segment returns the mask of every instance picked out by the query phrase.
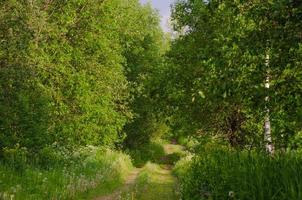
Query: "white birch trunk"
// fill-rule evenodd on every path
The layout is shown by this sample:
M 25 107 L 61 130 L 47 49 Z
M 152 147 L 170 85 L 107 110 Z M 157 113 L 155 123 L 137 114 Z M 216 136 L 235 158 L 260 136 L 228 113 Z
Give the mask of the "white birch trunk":
M 270 111 L 267 105 L 269 102 L 269 96 L 268 94 L 265 98 L 266 103 L 265 110 L 266 114 L 265 118 L 264 131 L 264 139 L 266 151 L 271 154 L 275 153 L 274 152 L 274 147 L 272 142 L 271 131 L 270 115 Z M 267 73 L 266 78 L 265 87 L 267 91 L 267 93 L 270 87 L 270 81 L 269 66 L 270 58 L 268 53 L 266 56 L 265 64 Z

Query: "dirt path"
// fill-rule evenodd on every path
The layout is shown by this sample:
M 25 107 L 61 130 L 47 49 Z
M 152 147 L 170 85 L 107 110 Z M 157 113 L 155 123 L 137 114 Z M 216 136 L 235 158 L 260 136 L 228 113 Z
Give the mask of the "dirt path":
M 139 174 L 142 170 L 141 168 L 135 168 L 126 179 L 124 185 L 122 187 L 118 189 L 113 193 L 106 196 L 98 197 L 93 200 L 116 200 L 120 199 L 120 197 L 122 193 L 127 191 L 135 184 L 135 180 L 136 180 Z
M 166 144 L 162 147 L 164 147 L 164 150 L 166 154 L 167 155 L 175 153 L 184 151 L 184 147 L 180 145 L 170 144 Z
M 162 159 L 161 161 L 166 161 L 166 164 L 158 164 L 149 162 L 142 168 L 135 168 L 127 178 L 123 186 L 111 194 L 109 195 L 96 198 L 93 200 L 179 200 L 176 187 L 176 178 L 172 175 L 172 171 L 173 165 L 169 161 L 171 156 L 176 153 L 184 151 L 183 146 L 171 144 L 164 144 L 163 147 L 166 155 Z
M 160 166 L 156 164 L 151 163 L 146 165 L 144 171 L 141 173 L 145 173 L 148 177 L 148 179 L 139 184 L 143 185 L 137 192 L 135 196 L 135 200 L 178 200 L 176 189 L 176 180 L 174 176 L 172 174 L 171 170 L 169 166 L 162 165 Z
M 134 197 L 129 199 L 134 200 L 176 200 L 180 199 L 179 197 L 179 193 L 177 189 L 177 182 L 176 178 L 172 174 L 173 164 L 173 157 L 179 153 L 183 152 L 184 150 L 183 146 L 172 144 L 164 144 L 163 147 L 165 152 L 165 156 L 160 160 L 166 162 L 166 164 L 147 163 L 139 176 L 136 184 L 137 186 Z

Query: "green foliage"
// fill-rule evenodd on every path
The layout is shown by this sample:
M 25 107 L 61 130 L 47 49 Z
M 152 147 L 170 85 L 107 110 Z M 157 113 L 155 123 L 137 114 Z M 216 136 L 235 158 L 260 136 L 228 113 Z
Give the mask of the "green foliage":
M 0 118 L 0 155 L 4 154 L 4 148 L 14 149 L 16 144 L 27 148 L 29 152 L 37 153 L 42 150 L 46 154 L 48 147 L 55 143 L 68 149 L 84 145 L 90 145 L 113 146 L 117 144 L 121 144 L 125 137 L 124 125 L 135 115 L 135 120 L 141 122 L 146 121 L 145 126 L 141 125 L 142 135 L 146 135 L 153 131 L 154 116 L 147 112 L 150 108 L 150 100 L 147 87 L 154 87 L 149 82 L 154 69 L 160 65 L 162 61 L 163 35 L 159 26 L 159 19 L 156 12 L 150 6 L 142 6 L 137 0 L 89 1 L 48 1 L 34 0 L 32 1 L 4 1 L 0 3 L 0 66 L 0 112 L 4 114 Z M 132 131 L 126 129 L 130 136 Z
M 62 3 L 58 1 L 44 2 L 40 1 L 22 2 L 7 1 L 1 3 L 2 17 L 1 21 L 3 27 L 1 33 L 1 58 L 2 62 L 1 75 L 1 112 L 6 114 L 1 119 L 1 128 L 4 132 L 7 143 L 0 146 L 9 146 L 17 142 L 21 145 L 36 151 L 44 145 L 52 143 L 56 141 L 66 145 L 104 144 L 109 145 L 116 141 L 127 118 L 127 110 L 118 110 L 118 106 L 123 106 L 128 94 L 125 86 L 127 82 L 123 74 L 121 49 L 118 39 L 114 39 L 116 32 L 105 27 L 101 24 L 114 22 L 108 19 L 113 10 L 104 10 L 104 6 L 111 6 L 115 5 L 99 4 L 95 1 L 83 2 L 71 1 Z
M 255 200 L 274 199 L 301 199 L 300 189 L 302 186 L 300 170 L 302 162 L 298 155 L 292 154 L 269 156 L 261 153 L 251 152 L 239 152 L 223 148 L 218 148 L 216 144 L 216 147 L 201 152 L 191 161 L 177 164 L 176 171 L 180 181 L 182 197 L 185 199 L 195 200 L 200 199 L 251 199 Z
M 166 68 L 160 100 L 165 99 L 164 107 L 167 111 L 173 130 L 177 130 L 176 134 L 180 136 L 204 133 L 223 134 L 232 146 L 242 148 L 263 146 L 263 125 L 266 107 L 270 108 L 274 140 L 277 147 L 286 147 L 290 138 L 301 129 L 301 100 L 300 95 L 302 79 L 300 67 L 301 59 L 301 3 L 285 1 L 268 1 L 264 3 L 256 1 L 220 1 L 216 0 L 206 1 L 199 1 L 190 0 L 176 2 L 173 8 L 172 15 L 173 23 L 176 35 L 171 48 L 167 55 L 169 67 Z M 264 83 L 268 72 L 271 80 L 271 88 L 267 92 Z M 270 66 L 268 71 L 265 65 L 265 58 L 268 53 L 270 57 Z M 266 95 L 270 97 L 269 104 L 265 100 Z

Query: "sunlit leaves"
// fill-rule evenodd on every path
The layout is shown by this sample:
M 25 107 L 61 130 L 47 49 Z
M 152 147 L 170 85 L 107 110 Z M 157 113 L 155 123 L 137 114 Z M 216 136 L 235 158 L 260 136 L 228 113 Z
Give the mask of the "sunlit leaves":
M 149 7 L 143 6 L 136 0 L 115 0 L 111 1 L 95 0 L 89 1 L 83 0 L 61 1 L 56 0 L 48 1 L 37 0 L 27 1 L 16 1 L 10 0 L 0 3 L 0 66 L 0 88 L 1 92 L 0 103 L 0 110 L 3 114 L 0 120 L 1 137 L 6 137 L 5 142 L 0 142 L 0 148 L 13 146 L 17 141 L 21 145 L 37 151 L 40 147 L 56 141 L 65 146 L 72 147 L 78 145 L 112 145 L 123 142 L 124 137 L 123 128 L 133 115 L 129 108 L 131 85 L 130 75 L 142 85 L 148 78 L 148 74 L 159 62 L 161 49 L 162 37 L 159 26 L 159 20 L 155 12 Z M 132 76 L 127 72 L 131 70 Z

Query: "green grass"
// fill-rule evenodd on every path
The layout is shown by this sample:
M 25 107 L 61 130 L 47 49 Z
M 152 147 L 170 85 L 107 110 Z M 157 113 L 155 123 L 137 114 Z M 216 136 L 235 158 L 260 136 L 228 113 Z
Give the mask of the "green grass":
M 136 181 L 136 183 L 133 188 L 123 194 L 121 199 L 126 200 L 175 200 L 179 199 L 178 186 L 176 179 L 172 174 L 172 167 L 181 157 L 185 156 L 187 152 L 185 152 L 183 147 L 179 145 L 170 144 L 162 140 L 156 140 L 151 144 L 144 146 L 142 151 L 137 150 L 135 156 L 136 159 L 144 156 L 145 162 L 142 162 L 139 164 L 144 164 L 144 166 Z M 154 154 L 143 154 L 146 152 L 154 152 Z M 147 160 L 152 160 L 147 162 Z
M 86 152 L 87 155 L 78 160 L 72 164 L 51 166 L 47 167 L 47 169 L 35 166 L 28 165 L 22 170 L 18 169 L 18 170 L 7 164 L 0 164 L 0 199 L 6 200 L 30 200 L 53 199 L 91 199 L 91 197 L 109 193 L 122 184 L 124 179 L 132 168 L 130 157 L 122 153 L 94 148 Z
M 178 176 L 180 182 L 182 198 L 186 200 L 215 199 L 219 200 L 224 199 L 257 200 L 294 200 L 302 199 L 302 159 L 298 156 L 294 154 L 290 154 L 276 155 L 272 157 L 262 153 L 250 152 L 240 152 L 228 149 L 209 149 L 201 152 L 190 161 L 190 159 L 180 161 L 175 168 L 175 172 Z
M 171 171 L 163 168 L 160 165 L 148 162 L 145 166 L 140 174 L 137 179 L 136 184 L 132 190 L 122 195 L 122 200 L 176 200 L 180 198 L 178 198 L 176 181 L 175 177 L 172 176 Z

